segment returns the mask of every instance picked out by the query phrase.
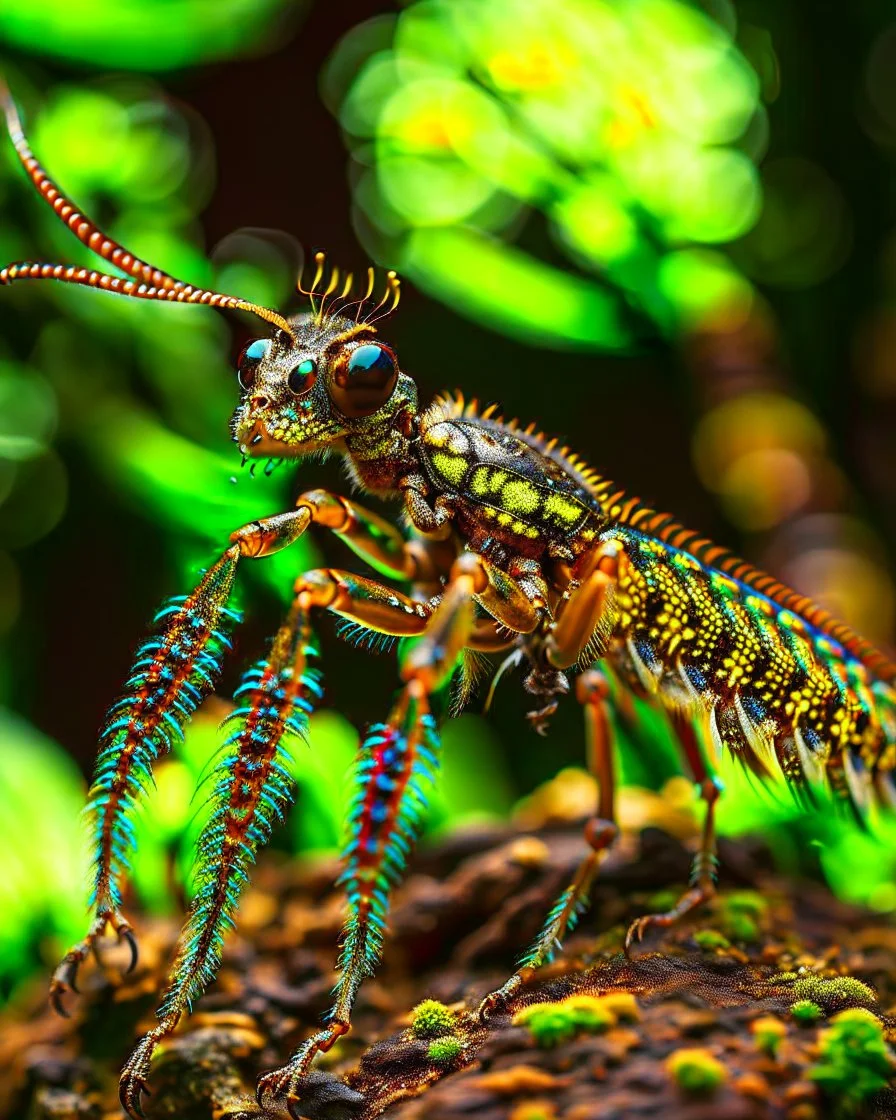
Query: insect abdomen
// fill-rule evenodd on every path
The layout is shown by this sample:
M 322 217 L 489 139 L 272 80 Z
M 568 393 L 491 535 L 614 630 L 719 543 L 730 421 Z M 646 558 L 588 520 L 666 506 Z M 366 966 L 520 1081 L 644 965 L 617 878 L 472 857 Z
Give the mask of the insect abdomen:
M 713 738 L 736 753 L 750 768 L 765 774 L 781 769 L 787 778 L 799 784 L 826 774 L 834 788 L 861 806 L 867 801 L 871 774 L 891 770 L 896 762 L 896 693 L 892 682 L 880 678 L 831 636 L 747 585 L 650 536 L 626 529 L 612 532 L 623 544 L 626 561 L 620 574 L 613 660 L 638 690 L 657 692 L 667 705 L 703 709 Z

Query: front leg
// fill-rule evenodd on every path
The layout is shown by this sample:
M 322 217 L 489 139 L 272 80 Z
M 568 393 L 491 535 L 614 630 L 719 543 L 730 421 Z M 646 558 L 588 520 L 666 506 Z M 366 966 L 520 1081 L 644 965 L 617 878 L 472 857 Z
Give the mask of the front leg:
M 239 559 L 270 554 L 298 539 L 313 519 L 308 509 L 303 508 L 248 524 L 231 535 L 231 544 L 187 598 L 171 600 L 157 615 L 158 631 L 140 647 L 122 696 L 112 705 L 100 739 L 100 747 L 86 808 L 93 846 L 92 916 L 87 935 L 68 951 L 54 973 L 50 987 L 50 1003 L 59 1014 L 67 1014 L 63 1000 L 68 992 L 76 992 L 79 967 L 91 952 L 95 954 L 108 927 L 130 946 L 130 969 L 137 963 L 137 946 L 130 924 L 122 913 L 122 896 L 134 847 L 133 816 L 147 786 L 152 784 L 152 766 L 170 749 L 173 738 L 181 736 L 186 723 L 214 686 L 229 643 L 226 632 L 239 616 L 227 607 Z
M 100 741 L 100 749 L 87 804 L 94 846 L 92 917 L 87 936 L 68 951 L 52 977 L 50 999 L 56 1011 L 65 1016 L 64 995 L 76 990 L 79 967 L 100 942 L 108 927 L 130 946 L 130 969 L 137 963 L 137 945 L 131 927 L 120 907 L 129 859 L 133 852 L 132 815 L 151 777 L 153 764 L 170 749 L 172 735 L 181 735 L 184 724 L 214 686 L 228 642 L 224 632 L 238 616 L 226 607 L 240 557 L 259 558 L 276 552 L 296 541 L 313 522 L 331 530 L 376 568 L 403 580 L 436 579 L 428 553 L 403 538 L 396 528 L 362 507 L 328 491 L 312 490 L 301 495 L 294 510 L 249 523 L 231 534 L 231 545 L 186 599 L 174 600 L 158 613 L 159 631 L 140 648 L 122 697 L 111 707 Z
M 87 803 L 93 847 L 92 919 L 86 937 L 70 949 L 54 972 L 50 988 L 50 1003 L 59 1014 L 68 1015 L 62 999 L 69 991 L 76 991 L 79 966 L 96 949 L 108 926 L 129 944 L 131 970 L 137 962 L 137 947 L 131 927 L 121 910 L 124 882 L 134 847 L 132 816 L 147 784 L 151 783 L 153 764 L 170 749 L 172 737 L 181 735 L 184 724 L 213 687 L 228 643 L 224 631 L 237 617 L 227 606 L 241 549 L 234 545 L 207 571 L 194 592 L 183 600 L 174 600 L 157 614 L 158 630 L 139 650 L 122 697 L 112 706 L 100 738 L 100 749 Z

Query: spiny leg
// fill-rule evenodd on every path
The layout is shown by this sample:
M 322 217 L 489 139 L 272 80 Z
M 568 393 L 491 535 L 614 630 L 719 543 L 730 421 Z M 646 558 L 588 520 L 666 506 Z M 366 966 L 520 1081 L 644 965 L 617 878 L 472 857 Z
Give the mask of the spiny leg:
M 602 672 L 590 670 L 577 677 L 576 696 L 585 713 L 589 767 L 598 781 L 597 813 L 585 824 L 584 837 L 590 849 L 581 862 L 570 884 L 562 893 L 548 915 L 537 937 L 520 961 L 517 969 L 503 986 L 484 998 L 478 1009 L 483 1020 L 496 1011 L 504 1008 L 539 967 L 550 962 L 561 948 L 563 936 L 572 930 L 589 904 L 592 887 L 603 858 L 618 834 L 615 816 L 615 776 L 612 727 L 608 710 L 609 687 Z
M 284 1067 L 260 1076 L 257 1091 L 260 1105 L 268 1095 L 276 1097 L 286 1094 L 290 1102 L 297 1099 L 298 1088 L 317 1054 L 328 1051 L 338 1039 L 350 1030 L 352 1009 L 362 981 L 373 974 L 380 959 L 392 888 L 396 885 L 422 826 L 428 791 L 439 764 L 440 742 L 435 721 L 430 713 L 424 689 L 415 682 L 401 691 L 386 723 L 373 725 L 363 740 L 355 768 L 347 841 L 343 854 L 344 868 L 340 881 L 345 889 L 348 913 L 341 935 L 341 949 L 337 964 L 339 974 L 326 1026 L 303 1042 Z
M 109 925 L 131 947 L 131 969 L 137 961 L 137 946 L 130 926 L 121 913 L 121 894 L 133 843 L 131 819 L 135 804 L 152 778 L 152 764 L 170 748 L 172 734 L 180 735 L 184 724 L 214 686 L 228 642 L 222 630 L 238 616 L 226 607 L 239 557 L 264 557 L 296 541 L 313 521 L 333 530 L 361 555 L 405 578 L 429 577 L 426 556 L 374 514 L 338 496 L 318 490 L 301 495 L 294 510 L 253 522 L 231 534 L 232 545 L 208 572 L 190 597 L 169 603 L 158 613 L 159 632 L 139 650 L 122 698 L 112 708 L 100 741 L 100 751 L 86 811 L 93 821 L 95 849 L 91 925 L 85 938 L 70 949 L 54 973 L 50 990 L 51 1003 L 60 1014 L 66 1014 L 62 999 L 68 991 L 77 991 L 77 968 L 97 945 Z
M 715 774 L 705 746 L 705 740 L 697 733 L 692 722 L 684 713 L 676 712 L 671 715 L 672 725 L 688 766 L 698 787 L 706 808 L 700 847 L 693 861 L 689 888 L 668 912 L 646 915 L 634 921 L 627 932 L 625 943 L 625 953 L 630 955 L 634 942 L 640 942 L 651 927 L 668 928 L 696 908 L 712 898 L 716 891 L 718 860 L 716 852 L 715 807 L 723 788 L 720 780 Z
M 474 626 L 473 598 L 503 612 L 505 624 L 527 617 L 534 627 L 535 613 L 526 610 L 526 596 L 507 576 L 470 552 L 456 559 L 438 608 L 432 612 L 418 641 L 408 650 L 402 665 L 403 688 L 386 723 L 373 726 L 361 746 L 341 881 L 346 887 L 348 911 L 338 965 L 339 975 L 327 1026 L 303 1043 L 285 1066 L 259 1078 L 258 1099 L 286 1094 L 292 1111 L 298 1092 L 316 1054 L 329 1050 L 338 1038 L 350 1030 L 352 1008 L 362 980 L 371 975 L 379 962 L 391 891 L 403 872 L 405 861 L 419 833 L 428 787 L 437 765 L 439 746 L 436 726 L 429 710 L 429 697 L 448 680 Z M 419 633 L 403 596 L 343 572 L 317 571 L 302 577 L 296 589 L 309 605 L 323 606 L 353 620 L 397 634 Z M 389 605 L 393 614 L 391 624 L 386 620 Z M 414 603 L 421 613 L 432 609 Z
M 224 936 L 234 926 L 234 914 L 258 849 L 268 841 L 273 825 L 281 819 L 294 799 L 294 781 L 289 771 L 290 758 L 283 743 L 285 735 L 305 736 L 308 715 L 320 697 L 319 673 L 307 664 L 313 651 L 307 615 L 297 602 L 272 642 L 271 652 L 248 672 L 234 695 L 240 705 L 226 722 L 233 727 L 211 777 L 215 779 L 211 797 L 213 808 L 198 840 L 196 874 L 197 888 L 178 944 L 165 995 L 157 1012 L 158 1024 L 142 1038 L 124 1068 L 120 1082 L 120 1101 L 129 1116 L 142 1117 L 141 1095 L 145 1092 L 151 1057 L 159 1042 L 172 1032 L 183 1015 L 211 982 L 219 967 Z
M 617 836 L 612 728 L 608 712 L 609 686 L 603 674 L 591 669 L 576 680 L 576 696 L 585 713 L 589 766 L 599 783 L 597 815 L 586 823 L 585 838 L 591 850 L 582 861 L 574 877 L 548 915 L 538 937 L 522 959 L 516 971 L 501 988 L 485 997 L 478 1010 L 481 1018 L 506 1005 L 536 969 L 549 962 L 559 950 L 565 933 L 572 929 L 589 902 L 593 882 L 605 854 Z M 544 649 L 548 663 L 557 669 L 565 669 L 587 656 L 590 660 L 605 654 L 615 617 L 614 594 L 623 555 L 616 541 L 610 540 L 599 545 L 581 564 L 576 578 L 557 609 Z
M 77 991 L 77 970 L 109 926 L 130 945 L 132 969 L 137 961 L 137 947 L 131 928 L 121 911 L 122 888 L 134 845 L 132 818 L 136 804 L 152 779 L 152 765 L 169 750 L 173 736 L 181 736 L 183 726 L 214 685 L 228 641 L 222 630 L 238 616 L 227 607 L 240 550 L 234 545 L 208 570 L 191 596 L 168 603 L 157 615 L 159 630 L 139 650 L 123 696 L 112 706 L 100 742 L 100 749 L 86 810 L 91 820 L 94 848 L 92 905 L 93 919 L 86 937 L 69 950 L 53 975 L 49 999 L 57 1012 L 67 1014 L 61 999 L 70 990 Z

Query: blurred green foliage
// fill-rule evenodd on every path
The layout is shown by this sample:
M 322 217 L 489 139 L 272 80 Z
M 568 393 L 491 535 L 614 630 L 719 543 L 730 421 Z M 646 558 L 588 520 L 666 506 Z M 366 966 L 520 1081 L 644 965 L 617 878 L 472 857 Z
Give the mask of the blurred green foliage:
M 188 307 L 138 303 L 52 285 L 8 291 L 6 309 L 22 321 L 0 341 L 0 396 L 12 402 L 0 422 L 0 537 L 7 548 L 22 548 L 49 532 L 63 516 L 66 500 L 65 466 L 53 447 L 54 435 L 79 441 L 101 479 L 165 530 L 164 538 L 183 560 L 183 582 L 190 583 L 195 564 L 219 548 L 236 524 L 284 508 L 286 478 L 237 476 L 220 437 L 234 402 L 233 375 L 227 360 L 228 326 L 219 316 Z M 47 95 L 33 131 L 36 150 L 51 153 L 52 172 L 87 212 L 100 215 L 111 234 L 161 266 L 200 284 L 228 285 L 228 265 L 214 275 L 200 248 L 197 214 L 208 199 L 210 146 L 201 123 L 188 119 L 143 80 L 118 79 L 56 88 Z M 0 162 L 0 197 L 10 218 L 0 228 L 0 255 L 9 260 L 33 257 L 38 245 L 49 258 L 90 263 L 90 256 L 46 206 L 39 205 L 8 149 Z M 242 293 L 265 302 L 280 299 L 279 279 L 245 262 L 238 266 Z M 288 586 L 282 559 L 252 569 L 249 579 L 261 579 L 280 596 Z M 132 392 L 136 376 L 142 400 Z
M 296 0 L 106 0 L 34 0 L 28 3 L 5 3 L 0 6 L 0 39 L 22 50 L 85 62 L 111 69 L 165 70 L 229 57 L 271 44 L 274 19 L 291 9 L 295 14 Z
M 670 334 L 716 307 L 747 295 L 750 287 L 725 255 L 704 248 L 737 239 L 752 227 L 760 212 L 761 193 L 755 164 L 766 128 L 759 76 L 734 44 L 731 28 L 676 0 L 415 0 L 399 14 L 361 24 L 338 47 L 324 76 L 324 93 L 342 124 L 355 158 L 354 192 L 362 239 L 374 257 L 391 262 L 421 286 L 465 312 L 518 337 L 552 345 L 586 345 L 615 350 L 628 347 L 638 330 L 630 311 Z M 562 266 L 558 253 L 579 270 Z

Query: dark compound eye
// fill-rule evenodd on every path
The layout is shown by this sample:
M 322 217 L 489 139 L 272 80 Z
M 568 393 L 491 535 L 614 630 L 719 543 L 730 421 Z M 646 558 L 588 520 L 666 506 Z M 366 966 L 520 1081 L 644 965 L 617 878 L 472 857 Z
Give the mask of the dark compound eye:
M 253 385 L 258 365 L 270 350 L 272 344 L 270 339 L 258 339 L 249 343 L 243 350 L 237 362 L 237 371 L 239 384 L 244 391 L 248 391 Z
M 358 383 L 373 384 L 391 376 L 395 367 L 395 362 L 390 352 L 381 346 L 373 344 L 364 344 L 352 351 L 347 368 L 348 378 Z
M 354 417 L 368 415 L 384 405 L 391 395 L 398 377 L 398 370 L 395 357 L 387 347 L 371 343 L 358 346 L 334 362 L 331 396 L 338 408 L 347 416 Z
M 288 376 L 287 381 L 289 389 L 296 395 L 301 395 L 309 391 L 315 383 L 317 375 L 317 363 L 311 358 L 304 360 L 295 367 Z

